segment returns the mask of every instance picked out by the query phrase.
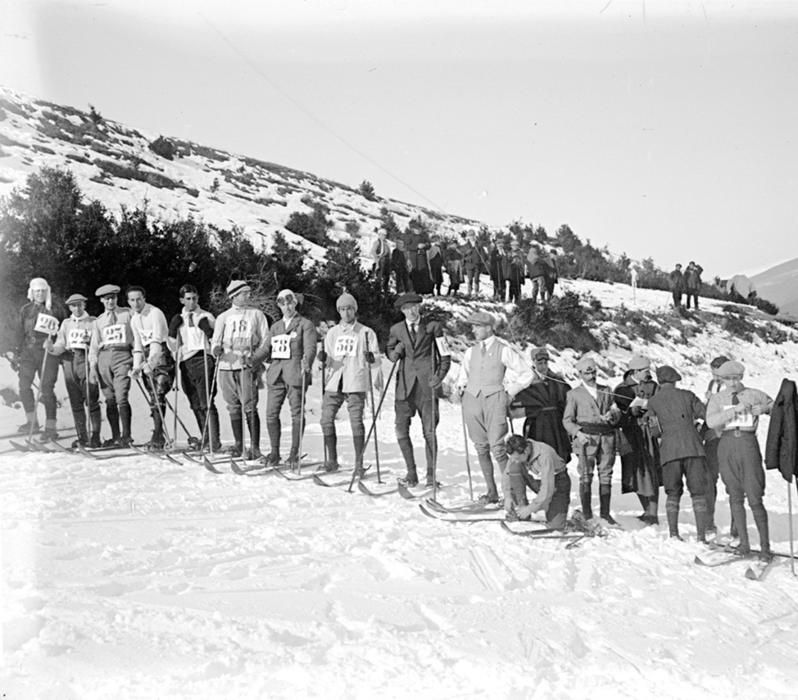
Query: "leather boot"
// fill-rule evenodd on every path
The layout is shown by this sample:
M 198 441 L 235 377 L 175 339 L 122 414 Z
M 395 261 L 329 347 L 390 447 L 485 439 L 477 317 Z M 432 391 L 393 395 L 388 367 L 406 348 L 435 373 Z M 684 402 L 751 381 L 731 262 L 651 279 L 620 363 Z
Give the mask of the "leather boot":
M 600 518 L 604 520 L 611 525 L 617 524 L 616 522 L 610 513 L 611 489 L 611 484 L 600 484 L 599 488 L 600 506 Z
M 669 536 L 673 538 L 680 538 L 678 528 L 679 509 L 680 501 L 680 496 L 676 495 L 668 495 L 666 501 L 666 514 L 669 530 Z
M 363 471 L 363 458 L 365 446 L 365 434 L 353 434 L 353 441 L 355 453 L 355 471 L 360 475 Z
M 337 459 L 337 435 L 334 433 L 324 433 L 323 438 L 326 456 L 325 466 L 325 470 L 329 472 L 337 471 L 339 467 Z
M 750 543 L 747 528 L 747 521 L 744 502 L 742 498 L 739 500 L 731 500 L 730 505 L 732 521 L 737 530 L 739 541 L 739 550 L 744 553 L 750 552 Z
M 589 520 L 593 518 L 592 507 L 592 482 L 585 482 L 579 484 L 579 490 L 583 516 L 585 520 Z
M 129 404 L 126 404 L 119 406 L 119 414 L 121 425 L 121 435 L 120 439 L 123 444 L 129 444 L 132 442 L 131 435 L 132 412 Z
M 250 436 L 251 446 L 247 453 L 248 459 L 253 460 L 260 459 L 261 455 L 260 448 L 260 419 L 257 411 L 253 411 L 246 414 L 248 428 L 250 432 Z
M 761 552 L 766 553 L 770 553 L 769 531 L 768 516 L 764 506 L 760 503 L 759 505 L 753 506 L 751 508 L 759 535 Z
M 88 437 L 85 412 L 81 411 L 74 411 L 72 415 L 77 435 L 77 439 L 80 444 L 84 446 L 88 445 Z
M 209 424 L 208 431 L 209 429 L 212 450 L 215 452 L 222 450 L 222 444 L 220 438 L 220 429 L 218 412 L 215 406 L 212 406 L 209 410 Z
M 230 453 L 232 457 L 241 457 L 243 450 L 243 421 L 241 415 L 230 415 L 231 425 L 234 440 L 234 444 L 230 449 Z
M 268 437 L 269 437 L 270 449 L 270 454 L 279 456 L 280 454 L 281 425 L 279 417 L 272 419 L 267 416 L 266 424 Z
M 696 524 L 697 538 L 699 542 L 706 542 L 706 536 L 708 515 L 707 510 L 707 501 L 705 496 L 693 496 L 692 501 L 694 516 Z
M 409 437 L 403 437 L 398 440 L 398 442 L 406 467 L 406 471 L 407 471 L 405 479 L 409 485 L 418 485 L 417 467 L 415 461 L 413 446 Z
M 111 440 L 117 442 L 120 438 L 119 413 L 118 407 L 116 403 L 106 403 L 106 416 L 111 432 Z

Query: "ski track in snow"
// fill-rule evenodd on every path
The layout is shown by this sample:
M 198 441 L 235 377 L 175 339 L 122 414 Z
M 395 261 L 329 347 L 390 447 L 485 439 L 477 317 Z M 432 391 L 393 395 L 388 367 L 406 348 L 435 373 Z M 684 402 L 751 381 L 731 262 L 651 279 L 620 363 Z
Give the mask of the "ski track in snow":
M 682 499 L 681 529 L 688 542 L 667 541 L 666 527 L 639 529 L 637 498 L 620 494 L 618 463 L 612 508 L 627 531 L 612 531 L 606 539 L 586 539 L 569 551 L 560 540 L 533 541 L 505 534 L 497 523 L 446 523 L 421 516 L 417 504 L 394 496 L 377 498 L 275 477 L 214 476 L 188 460 L 181 466 L 143 456 L 97 462 L 75 454 L 0 454 L 4 478 L 1 517 L 3 661 L 0 689 L 9 698 L 298 697 L 421 697 L 635 698 L 652 691 L 662 698 L 795 697 L 798 609 L 798 587 L 783 559 L 762 583 L 746 580 L 743 562 L 710 569 L 693 565 L 696 546 L 688 496 Z M 451 503 L 468 499 L 459 405 L 441 403 L 440 501 Z M 783 375 L 795 374 L 794 344 L 759 348 L 738 343 L 733 354 L 747 361 L 752 384 L 774 394 Z M 393 390 L 389 390 L 379 428 L 383 481 L 390 483 L 404 472 L 393 432 Z M 775 549 L 787 552 L 787 513 L 784 480 L 768 471 L 767 505 Z M 672 362 L 700 394 L 707 379 L 705 367 L 685 364 L 685 353 L 697 353 L 696 347 L 662 345 L 648 349 L 659 363 Z M 304 448 L 312 458 L 321 452 L 318 383 L 309 393 L 309 423 Z M 569 282 L 570 287 L 590 291 L 608 307 L 630 292 L 628 287 Z M 149 421 L 134 393 L 134 436 L 145 440 Z M 342 460 L 352 459 L 348 422 L 344 411 L 338 423 Z M 664 306 L 667 293 L 638 290 L 640 305 Z M 727 341 L 719 336 L 699 346 L 707 358 L 727 349 Z M 3 431 L 20 423 L 21 411 L 1 407 Z M 728 506 L 722 487 L 718 509 L 719 526 L 728 528 Z M 566 350 L 555 360 L 555 368 L 569 373 L 572 356 Z M 0 364 L 0 387 L 16 384 L 6 363 Z M 417 420 L 411 430 L 419 459 L 423 445 Z M 283 415 L 283 449 L 288 441 L 288 410 Z M 476 494 L 482 485 L 472 450 Z

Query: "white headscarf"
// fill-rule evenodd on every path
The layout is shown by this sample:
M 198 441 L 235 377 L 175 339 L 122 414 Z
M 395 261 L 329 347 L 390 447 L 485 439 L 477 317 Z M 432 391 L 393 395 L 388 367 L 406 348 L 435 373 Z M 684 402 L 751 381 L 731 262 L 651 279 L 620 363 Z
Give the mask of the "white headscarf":
M 27 298 L 31 301 L 33 301 L 33 290 L 45 288 L 47 293 L 45 301 L 45 306 L 47 310 L 51 310 L 52 306 L 52 297 L 50 285 L 48 283 L 44 278 L 34 278 L 30 280 L 27 294 Z

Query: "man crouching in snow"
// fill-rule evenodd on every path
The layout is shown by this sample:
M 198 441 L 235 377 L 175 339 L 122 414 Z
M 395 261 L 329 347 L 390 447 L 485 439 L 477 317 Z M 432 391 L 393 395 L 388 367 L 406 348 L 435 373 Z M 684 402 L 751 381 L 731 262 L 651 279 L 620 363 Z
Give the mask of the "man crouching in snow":
M 566 464 L 558 455 L 554 449 L 545 443 L 525 438 L 520 435 L 511 435 L 506 442 L 508 460 L 503 486 L 508 520 L 528 520 L 537 511 L 544 511 L 547 527 L 557 530 L 563 530 L 566 525 L 571 489 L 571 480 L 568 474 Z M 531 502 L 527 502 L 526 489 L 527 484 L 537 495 Z

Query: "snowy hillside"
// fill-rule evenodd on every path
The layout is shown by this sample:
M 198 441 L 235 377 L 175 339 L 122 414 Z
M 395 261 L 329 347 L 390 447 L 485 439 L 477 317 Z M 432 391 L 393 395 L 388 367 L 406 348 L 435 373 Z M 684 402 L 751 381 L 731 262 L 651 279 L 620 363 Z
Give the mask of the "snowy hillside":
M 254 239 L 268 246 L 275 231 L 282 231 L 288 240 L 308 242 L 283 229 L 292 212 L 310 212 L 312 203 L 322 203 L 329 208 L 328 218 L 334 222 L 330 234 L 334 238 L 352 235 L 364 238 L 364 246 L 371 242 L 383 206 L 388 209 L 402 230 L 412 218 L 420 217 L 432 223 L 441 234 L 458 232 L 467 226 L 478 227 L 478 222 L 389 199 L 368 200 L 352 186 L 327 180 L 313 174 L 175 138 L 168 138 L 176 152 L 171 160 L 155 153 L 150 146 L 160 135 L 142 133 L 125 125 L 76 109 L 26 97 L 0 87 L 0 196 L 24 184 L 27 175 L 43 166 L 68 168 L 75 174 L 79 187 L 86 197 L 102 201 L 111 212 L 118 212 L 121 205 L 131 209 L 146 206 L 155 218 L 164 221 L 191 216 L 224 229 L 239 227 Z M 322 249 L 309 245 L 318 254 Z
M 781 559 L 762 583 L 746 580 L 741 563 L 715 568 L 698 567 L 688 496 L 682 499 L 681 529 L 687 542 L 668 541 L 666 526 L 640 529 L 637 498 L 620 494 L 618 463 L 614 475 L 613 511 L 624 529 L 567 550 L 559 540 L 531 541 L 503 532 L 498 523 L 453 524 L 424 518 L 417 505 L 393 493 L 379 498 L 268 476 L 213 475 L 186 459 L 179 465 L 147 457 L 94 461 L 64 454 L 32 455 L 2 453 L 2 619 L 4 660 L 0 688 L 8 698 L 290 698 L 461 698 L 638 698 L 651 692 L 662 698 L 795 697 L 798 591 L 786 560 Z M 798 343 L 785 326 L 776 343 L 766 343 L 755 333 L 749 342 L 720 328 L 729 312 L 708 300 L 699 314 L 683 320 L 669 309 L 667 293 L 639 289 L 636 306 L 648 324 L 661 324 L 650 342 L 636 339 L 633 324 L 598 323 L 610 347 L 602 355 L 602 382 L 616 384 L 632 351 L 648 354 L 658 364 L 673 364 L 685 377 L 683 385 L 704 394 L 710 358 L 724 352 L 746 363 L 748 383 L 775 395 L 782 377 L 798 375 Z M 459 405 L 441 403 L 439 501 L 458 504 L 469 497 Z M 384 488 L 404 473 L 393 430 L 393 391 L 390 387 L 378 427 Z M 787 492 L 782 477 L 769 471 L 766 498 L 774 549 L 788 551 Z M 607 317 L 633 305 L 629 286 L 565 281 L 564 287 L 599 300 Z M 304 447 L 312 459 L 321 455 L 318 376 L 308 396 L 309 424 Z M 134 393 L 134 437 L 146 438 L 149 425 L 139 396 Z M 573 379 L 575 352 L 557 352 L 553 367 Z M 337 427 L 343 461 L 351 459 L 348 422 L 343 413 Z M 23 421 L 20 409 L 0 407 L 3 431 Z M 728 503 L 720 487 L 718 526 L 728 529 Z M 0 363 L 0 390 L 16 383 L 7 366 Z M 411 433 L 420 459 L 423 445 L 417 420 Z M 483 489 L 472 449 L 475 491 Z M 283 447 L 288 440 L 287 408 L 283 415 Z M 71 419 L 63 407 L 59 415 L 65 430 Z M 466 307 L 442 301 L 460 315 Z M 224 440 L 231 439 L 223 409 Z M 486 299 L 479 306 L 501 310 Z M 768 423 L 759 425 L 762 444 Z

